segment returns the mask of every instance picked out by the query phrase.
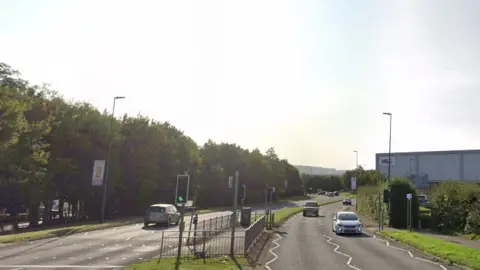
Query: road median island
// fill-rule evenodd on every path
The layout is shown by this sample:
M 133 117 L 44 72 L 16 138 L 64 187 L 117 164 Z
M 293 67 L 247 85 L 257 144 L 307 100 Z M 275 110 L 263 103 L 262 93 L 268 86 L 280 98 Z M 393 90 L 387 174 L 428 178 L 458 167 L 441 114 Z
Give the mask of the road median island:
M 141 222 L 143 220 L 140 218 L 132 218 L 134 219 L 127 220 L 115 221 L 98 224 L 94 224 L 74 225 L 73 226 L 41 230 L 14 234 L 4 235 L 0 236 L 0 244 L 12 243 L 45 239 L 49 238 L 65 236 L 73 234 L 97 230 L 134 224 Z
M 224 270 L 251 269 L 246 259 L 242 256 L 235 257 L 234 259 L 228 256 L 224 256 L 222 257 L 201 259 L 183 258 L 180 265 L 180 269 L 185 270 L 189 269 L 202 270 L 211 270 L 220 269 Z M 176 258 L 164 258 L 160 259 L 156 258 L 151 260 L 146 261 L 132 265 L 126 267 L 125 270 L 140 270 L 161 269 L 166 270 L 175 269 Z
M 435 256 L 452 263 L 469 267 L 475 270 L 480 270 L 480 250 L 436 238 L 418 233 L 401 230 L 390 229 L 378 232 L 379 235 L 392 239 L 411 246 L 425 253 Z

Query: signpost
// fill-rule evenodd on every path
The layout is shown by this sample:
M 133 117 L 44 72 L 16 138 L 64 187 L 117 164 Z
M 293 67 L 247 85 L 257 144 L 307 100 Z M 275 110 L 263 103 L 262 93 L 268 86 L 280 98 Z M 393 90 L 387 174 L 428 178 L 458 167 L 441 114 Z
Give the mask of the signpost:
M 412 230 L 412 226 L 413 222 L 412 217 L 412 195 L 413 194 L 410 193 L 406 194 L 407 204 L 407 230 L 408 228 L 411 232 Z
M 241 209 L 245 208 L 244 207 L 244 203 L 246 196 L 246 186 L 245 184 L 241 185 L 243 186 L 243 196 L 241 205 Z
M 190 180 L 190 175 L 186 172 L 182 176 L 181 174 L 177 175 L 176 191 L 175 196 L 175 202 L 180 208 L 180 217 L 179 236 L 179 240 L 177 254 L 176 269 L 179 269 L 181 258 L 181 254 L 183 239 L 183 232 L 185 227 L 184 218 L 184 210 L 185 206 L 188 201 L 189 186 Z
M 233 207 L 232 222 L 231 227 L 232 231 L 231 232 L 230 255 L 234 257 L 234 249 L 235 245 L 234 244 L 235 236 L 235 232 L 237 221 L 237 212 L 238 192 L 239 172 L 238 169 L 235 173 L 234 186 Z M 230 181 L 230 176 L 229 179 Z

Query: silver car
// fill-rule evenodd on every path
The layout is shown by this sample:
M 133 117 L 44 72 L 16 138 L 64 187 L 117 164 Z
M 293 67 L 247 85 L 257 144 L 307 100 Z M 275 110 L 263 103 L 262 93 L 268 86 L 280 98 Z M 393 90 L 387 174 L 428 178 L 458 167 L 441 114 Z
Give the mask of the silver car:
M 180 215 L 175 206 L 171 204 L 154 204 L 149 207 L 146 211 L 144 219 L 144 226 L 147 227 L 150 223 L 170 225 L 172 222 L 177 226 L 180 220 Z
M 336 212 L 333 217 L 332 230 L 333 231 L 338 235 L 339 234 L 362 234 L 363 225 L 362 224 L 358 216 L 353 212 L 342 211 L 340 212 Z

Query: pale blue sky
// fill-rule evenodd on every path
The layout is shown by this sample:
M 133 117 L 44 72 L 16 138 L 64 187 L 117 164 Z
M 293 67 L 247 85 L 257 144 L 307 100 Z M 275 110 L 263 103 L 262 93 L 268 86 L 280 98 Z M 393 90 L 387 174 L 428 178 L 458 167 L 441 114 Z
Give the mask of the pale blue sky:
M 324 166 L 344 169 L 353 167 L 355 160 L 354 149 L 359 150 L 359 163 L 374 168 L 374 153 L 388 151 L 388 118 L 381 113 L 387 111 L 394 113 L 392 151 L 411 151 L 479 148 L 480 84 L 480 2 L 436 0 L 320 1 L 245 1 L 77 0 L 0 0 L 0 60 L 19 70 L 34 83 L 47 82 L 69 99 L 89 101 L 101 109 L 110 109 L 113 95 L 125 95 L 127 99 L 118 102 L 116 115 L 140 113 L 159 120 L 171 122 L 201 144 L 209 138 L 219 141 L 234 142 L 248 148 L 266 149 L 272 145 L 280 155 L 295 164 Z

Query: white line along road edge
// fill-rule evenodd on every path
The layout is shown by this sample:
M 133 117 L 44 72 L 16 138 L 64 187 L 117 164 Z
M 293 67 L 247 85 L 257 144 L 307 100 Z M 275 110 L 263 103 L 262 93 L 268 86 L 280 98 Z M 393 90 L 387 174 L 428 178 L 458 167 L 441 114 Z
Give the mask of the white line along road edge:
M 96 269 L 102 268 L 109 269 L 117 269 L 125 267 L 126 266 L 119 266 L 99 265 L 88 265 L 90 266 L 82 265 L 0 265 L 0 268 L 10 268 L 8 269 L 17 268 L 21 268 L 19 269 L 26 268 L 42 268 L 46 269 L 65 268 L 73 268 Z
M 408 250 L 397 247 L 391 246 L 389 242 L 389 241 L 382 239 L 379 238 L 375 235 L 373 235 L 373 238 L 379 241 L 381 241 L 385 242 L 386 246 L 390 247 L 391 248 L 407 252 L 410 257 L 416 259 L 432 264 L 437 265 L 442 269 L 444 270 L 448 270 L 447 268 L 440 264 L 429 260 L 417 257 L 416 257 L 409 251 Z
M 354 266 L 350 264 L 352 260 L 352 257 L 344 253 L 338 251 L 338 250 L 340 247 L 340 246 L 332 242 L 331 243 L 332 237 L 326 236 L 328 235 L 322 235 L 326 238 L 328 238 L 328 240 L 326 242 L 331 245 L 336 246 L 336 247 L 333 251 L 338 254 L 342 255 L 348 258 L 348 261 L 346 263 L 347 266 L 353 269 L 357 270 L 361 270 L 361 269 Z
M 272 243 L 274 243 L 276 246 L 270 249 L 269 248 L 269 252 L 274 256 L 274 258 L 265 264 L 265 268 L 269 269 L 267 270 L 273 270 L 268 266 L 272 263 L 278 259 L 278 255 L 277 255 L 272 251 L 276 249 L 281 246 L 280 245 L 277 241 L 278 241 L 282 238 L 280 234 L 277 234 L 277 239 L 273 240 Z

